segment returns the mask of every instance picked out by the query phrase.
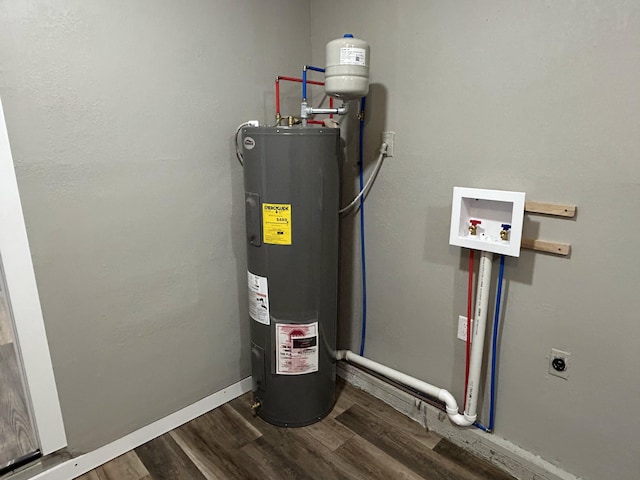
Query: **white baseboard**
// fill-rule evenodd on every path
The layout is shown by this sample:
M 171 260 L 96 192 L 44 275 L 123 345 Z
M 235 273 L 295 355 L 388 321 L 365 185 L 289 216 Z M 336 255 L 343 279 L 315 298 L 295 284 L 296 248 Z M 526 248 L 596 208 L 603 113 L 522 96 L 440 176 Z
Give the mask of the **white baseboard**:
M 252 385 L 251 376 L 240 381 L 201 400 L 117 440 L 95 450 L 64 462 L 32 477 L 32 480 L 71 480 L 127 452 L 192 420 L 249 391 Z
M 339 362 L 337 374 L 351 384 L 363 390 L 388 404 L 398 411 L 418 422 L 430 430 L 446 438 L 470 452 L 488 461 L 521 480 L 580 480 L 580 479 L 543 459 L 494 434 L 489 434 L 474 428 L 463 428 L 455 426 L 449 421 L 447 415 L 436 407 L 425 403 L 406 392 L 345 362 Z

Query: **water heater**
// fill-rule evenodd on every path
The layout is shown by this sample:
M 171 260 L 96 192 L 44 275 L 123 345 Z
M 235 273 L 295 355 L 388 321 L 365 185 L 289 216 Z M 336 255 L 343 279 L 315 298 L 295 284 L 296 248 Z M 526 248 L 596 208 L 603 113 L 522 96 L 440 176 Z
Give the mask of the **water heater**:
M 244 163 L 249 308 L 254 407 L 260 417 L 273 424 L 283 426 L 302 426 L 315 422 L 330 412 L 335 402 L 335 363 L 338 271 L 339 147 L 339 129 L 287 127 L 247 127 L 242 130 L 242 148 Z

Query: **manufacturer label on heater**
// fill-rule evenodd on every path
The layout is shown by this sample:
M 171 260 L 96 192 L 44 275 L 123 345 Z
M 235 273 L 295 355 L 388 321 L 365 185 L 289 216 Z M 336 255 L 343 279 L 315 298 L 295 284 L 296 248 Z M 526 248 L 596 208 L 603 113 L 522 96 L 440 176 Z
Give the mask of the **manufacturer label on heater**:
M 277 349 L 276 374 L 291 375 L 298 375 L 310 373 L 318 371 L 318 322 L 308 324 L 275 324 L 276 333 Z
M 268 287 L 267 278 L 253 274 L 248 271 L 248 285 L 249 307 L 249 314 L 251 318 L 258 322 L 266 325 L 270 324 L 269 306 Z
M 263 229 L 263 241 L 265 244 L 288 245 L 292 244 L 291 208 L 291 204 L 278 204 L 262 203 Z

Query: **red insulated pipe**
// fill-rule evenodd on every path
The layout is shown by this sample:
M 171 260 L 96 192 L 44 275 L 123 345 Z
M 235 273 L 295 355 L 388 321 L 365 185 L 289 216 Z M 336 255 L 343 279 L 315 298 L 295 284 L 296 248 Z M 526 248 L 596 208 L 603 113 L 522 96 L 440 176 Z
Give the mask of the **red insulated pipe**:
M 300 78 L 284 76 L 278 76 L 277 78 L 278 80 L 282 80 L 300 83 L 302 83 L 302 79 Z M 307 84 L 320 85 L 326 85 L 324 84 L 326 83 L 317 81 L 307 80 Z
M 275 100 L 276 114 L 280 114 L 280 91 L 279 84 L 280 80 L 302 83 L 302 79 L 300 78 L 284 76 L 277 76 L 275 82 Z M 307 124 L 315 124 L 324 125 L 324 122 L 320 120 L 307 120 Z M 307 83 L 310 84 L 323 86 L 326 83 L 317 81 L 307 80 Z M 333 99 L 334 98 L 330 97 L 330 107 L 333 108 Z M 333 119 L 333 114 L 329 116 Z

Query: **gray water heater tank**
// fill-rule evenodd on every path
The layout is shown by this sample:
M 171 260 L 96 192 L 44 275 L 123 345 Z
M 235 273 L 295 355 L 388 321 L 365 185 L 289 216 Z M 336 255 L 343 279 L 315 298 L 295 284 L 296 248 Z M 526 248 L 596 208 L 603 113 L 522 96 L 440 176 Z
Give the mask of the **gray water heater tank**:
M 304 426 L 319 420 L 331 411 L 335 402 L 335 365 L 338 265 L 339 193 L 339 129 L 303 127 L 248 127 L 243 129 L 244 182 L 245 192 L 250 334 L 254 405 L 259 416 L 272 424 L 283 426 Z

